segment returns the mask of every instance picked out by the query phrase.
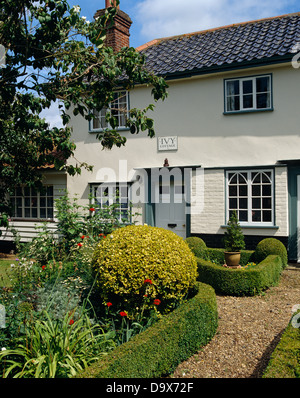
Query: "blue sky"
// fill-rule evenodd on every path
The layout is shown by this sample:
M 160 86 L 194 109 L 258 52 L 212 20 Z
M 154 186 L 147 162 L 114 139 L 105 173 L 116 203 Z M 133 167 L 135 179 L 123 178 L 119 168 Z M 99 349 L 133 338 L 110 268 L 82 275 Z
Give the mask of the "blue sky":
M 263 18 L 281 15 L 294 12 L 300 12 L 300 7 L 299 0 L 120 0 L 120 8 L 130 16 L 133 22 L 131 29 L 130 46 L 137 47 L 153 39 L 203 30 L 216 27 Z M 81 6 L 81 16 L 85 16 L 91 22 L 96 11 L 105 7 L 105 0 L 69 0 L 70 6 Z M 53 107 L 43 113 L 51 125 L 59 126 L 60 117 L 56 108 Z

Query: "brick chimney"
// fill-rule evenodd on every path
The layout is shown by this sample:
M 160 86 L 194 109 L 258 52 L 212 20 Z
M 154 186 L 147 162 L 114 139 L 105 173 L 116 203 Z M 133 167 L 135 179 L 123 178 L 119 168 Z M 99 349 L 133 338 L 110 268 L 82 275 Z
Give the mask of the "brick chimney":
M 124 12 L 120 10 L 119 6 L 117 6 L 117 10 L 116 14 L 114 18 L 114 25 L 110 28 L 107 31 L 105 45 L 113 48 L 114 52 L 118 52 L 124 47 L 129 47 L 129 39 L 130 35 L 129 31 L 132 23 L 132 21 L 128 15 Z M 104 15 L 106 8 L 112 7 L 116 7 L 116 0 L 105 0 L 105 8 L 97 11 L 94 16 L 95 19 L 100 16 Z

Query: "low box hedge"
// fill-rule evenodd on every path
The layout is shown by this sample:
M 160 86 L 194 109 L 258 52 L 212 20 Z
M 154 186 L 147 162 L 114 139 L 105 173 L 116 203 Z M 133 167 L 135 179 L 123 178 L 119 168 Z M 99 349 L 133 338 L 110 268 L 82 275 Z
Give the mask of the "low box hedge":
M 300 328 L 295 328 L 290 322 L 283 334 L 278 345 L 276 347 L 271 356 L 270 360 L 266 369 L 262 377 L 265 378 L 300 378 Z
M 276 255 L 269 255 L 268 257 L 258 264 L 257 264 L 255 268 L 245 269 L 241 268 L 233 269 L 226 267 L 222 267 L 211 262 L 200 258 L 197 259 L 198 265 L 198 281 L 211 285 L 217 293 L 236 296 L 252 296 L 260 293 L 271 286 L 275 285 L 279 280 L 282 270 L 282 262 L 280 256 Z
M 216 297 L 214 289 L 210 286 L 198 282 L 196 286 L 196 293 L 193 297 L 169 314 L 165 316 L 154 325 L 142 333 L 137 335 L 128 342 L 116 348 L 101 360 L 96 362 L 80 374 L 75 377 L 79 378 L 157 378 L 171 373 L 183 361 L 187 359 L 203 346 L 207 344 L 215 334 L 218 326 L 218 318 Z

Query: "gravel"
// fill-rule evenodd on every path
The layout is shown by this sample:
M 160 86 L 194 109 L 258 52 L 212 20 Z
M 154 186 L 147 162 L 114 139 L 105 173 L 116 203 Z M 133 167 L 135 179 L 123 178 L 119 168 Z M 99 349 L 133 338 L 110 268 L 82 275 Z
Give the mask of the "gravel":
M 296 304 L 300 304 L 300 268 L 298 264 L 287 267 L 283 272 L 278 285 L 269 289 L 261 295 L 253 297 L 237 297 L 217 295 L 219 322 L 218 330 L 212 341 L 190 358 L 179 365 L 170 378 L 260 378 L 265 370 L 271 355 L 279 341 L 281 336 L 292 316 L 292 307 Z

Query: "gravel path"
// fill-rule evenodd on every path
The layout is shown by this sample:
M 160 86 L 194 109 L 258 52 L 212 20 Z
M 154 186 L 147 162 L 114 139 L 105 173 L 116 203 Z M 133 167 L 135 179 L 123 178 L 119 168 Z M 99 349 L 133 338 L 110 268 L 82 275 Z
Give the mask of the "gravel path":
M 299 265 L 289 265 L 283 272 L 278 286 L 270 288 L 263 295 L 252 297 L 217 296 L 219 319 L 219 326 L 216 334 L 212 341 L 197 353 L 186 361 L 180 364 L 171 377 L 180 378 L 260 378 L 275 347 L 278 343 L 283 332 L 292 316 L 292 307 L 296 304 L 300 304 L 300 270 Z

